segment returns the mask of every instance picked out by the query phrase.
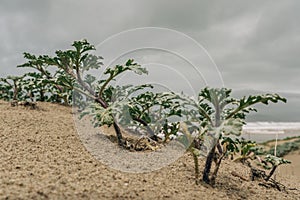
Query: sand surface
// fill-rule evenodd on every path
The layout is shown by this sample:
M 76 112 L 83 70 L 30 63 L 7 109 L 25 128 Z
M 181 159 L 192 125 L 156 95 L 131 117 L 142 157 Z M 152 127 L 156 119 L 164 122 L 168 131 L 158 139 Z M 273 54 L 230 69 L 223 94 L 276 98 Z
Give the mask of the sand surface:
M 300 181 L 300 150 L 293 152 L 285 156 L 284 158 L 291 161 L 293 163 L 289 165 L 288 165 L 283 168 L 279 170 L 279 174 L 280 176 L 285 175 L 287 177 L 293 177 L 298 180 L 299 183 Z
M 276 178 L 288 187 L 299 188 L 288 193 L 279 192 L 279 191 L 258 186 L 258 182 L 244 181 L 230 174 L 234 171 L 247 178 L 248 169 L 239 164 L 225 160 L 221 167 L 215 188 L 210 187 L 202 184 L 196 185 L 194 180 L 193 161 L 189 154 L 186 154 L 170 165 L 154 172 L 144 173 L 127 173 L 112 169 L 104 165 L 87 151 L 75 130 L 71 108 L 49 103 L 38 103 L 38 110 L 21 107 L 12 107 L 6 102 L 0 101 L 0 199 L 300 199 L 300 191 L 299 177 L 294 174 L 283 175 L 284 169 L 282 169 Z M 290 158 L 296 160 L 300 156 L 296 154 Z M 291 165 L 296 172 L 298 165 Z M 201 169 L 203 169 L 203 161 L 200 159 Z

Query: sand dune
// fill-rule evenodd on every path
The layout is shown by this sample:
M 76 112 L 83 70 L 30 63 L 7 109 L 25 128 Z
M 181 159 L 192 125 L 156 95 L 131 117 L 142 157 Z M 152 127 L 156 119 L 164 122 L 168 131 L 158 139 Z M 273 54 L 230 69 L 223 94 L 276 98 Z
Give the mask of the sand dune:
M 299 177 L 278 175 L 277 179 L 289 187 L 297 187 L 298 191 L 292 191 L 288 194 L 259 186 L 257 182 L 244 181 L 237 177 L 230 175 L 233 171 L 247 177 L 248 171 L 242 165 L 225 160 L 221 168 L 215 189 L 201 184 L 197 186 L 194 181 L 192 158 L 187 154 L 178 159 L 175 163 L 156 171 L 148 173 L 125 173 L 111 169 L 94 158 L 84 147 L 75 130 L 71 112 L 71 108 L 49 103 L 38 103 L 38 110 L 32 110 L 22 107 L 12 107 L 6 102 L 0 101 L 0 199 L 257 199 L 300 199 L 299 186 Z M 201 170 L 204 162 L 201 160 Z

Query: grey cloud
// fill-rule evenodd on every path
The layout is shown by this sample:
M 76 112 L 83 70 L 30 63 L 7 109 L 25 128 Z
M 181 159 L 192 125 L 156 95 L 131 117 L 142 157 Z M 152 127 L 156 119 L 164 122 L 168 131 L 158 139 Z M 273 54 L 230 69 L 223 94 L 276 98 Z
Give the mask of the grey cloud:
M 267 0 L 263 1 L 259 0 L 248 1 L 232 0 L 223 1 L 213 0 L 150 0 L 130 0 L 126 1 L 114 0 L 107 1 L 101 0 L 76 1 L 70 0 L 47 0 L 43 1 L 35 0 L 2 0 L 0 8 L 0 36 L 2 40 L 0 48 L 0 76 L 12 73 L 21 73 L 20 69 L 16 70 L 13 67 L 23 62 L 22 53 L 26 51 L 38 54 L 51 54 L 57 49 L 64 49 L 69 48 L 72 41 L 87 38 L 92 44 L 97 44 L 113 34 L 129 29 L 148 26 L 155 26 L 169 28 L 185 33 L 195 39 L 206 48 L 219 67 L 226 86 L 237 89 L 250 88 L 261 90 L 287 91 L 300 94 L 299 88 L 300 60 L 299 54 L 300 50 L 300 12 L 300 1 L 296 0 L 278 1 Z M 179 45 L 178 48 L 185 49 L 185 44 L 176 43 L 168 45 Z M 187 52 L 193 57 L 198 57 L 194 52 Z M 168 43 L 168 40 L 161 40 L 162 43 Z M 293 98 L 293 102 L 297 102 L 297 98 Z

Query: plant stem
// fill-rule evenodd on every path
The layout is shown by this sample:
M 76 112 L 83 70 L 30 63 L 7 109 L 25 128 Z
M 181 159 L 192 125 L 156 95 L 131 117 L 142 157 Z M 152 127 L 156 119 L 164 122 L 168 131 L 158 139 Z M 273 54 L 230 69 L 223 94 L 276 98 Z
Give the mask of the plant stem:
M 215 154 L 215 152 L 216 144 L 211 150 L 208 155 L 206 159 L 205 166 L 203 173 L 203 181 L 208 184 L 210 184 L 210 180 L 209 176 L 213 160 L 214 160 Z
M 44 90 L 42 88 L 40 91 L 40 99 L 41 101 L 45 101 Z
M 99 94 L 99 96 L 101 96 L 105 88 L 108 84 L 114 77 L 115 76 L 111 75 L 110 76 L 105 82 L 100 89 Z
M 124 144 L 123 143 L 123 139 L 122 134 L 119 127 L 115 121 L 113 124 L 114 129 L 116 133 L 117 138 L 119 146 L 123 146 Z
M 274 165 L 269 174 L 266 178 L 265 181 L 269 181 L 269 180 L 274 173 L 277 167 L 278 166 Z
M 84 89 L 88 91 L 88 93 L 78 88 L 74 87 L 77 91 L 83 94 L 88 96 L 93 99 L 98 103 L 104 108 L 107 108 L 108 106 L 106 102 L 102 99 L 100 95 L 98 97 L 96 96 L 94 91 L 88 85 L 83 82 L 79 73 L 81 72 L 77 71 L 77 79 L 79 83 Z M 116 133 L 117 138 L 119 146 L 123 146 L 123 139 L 121 131 L 117 123 L 115 121 L 113 124 L 114 129 Z
M 19 90 L 17 84 L 15 80 L 14 81 L 14 89 L 13 96 L 13 100 L 17 100 L 18 90 Z
M 150 137 L 154 136 L 155 134 L 153 130 L 148 126 L 147 122 L 146 122 L 143 120 L 139 118 L 134 117 L 132 118 L 135 122 L 136 121 L 140 123 L 146 127 L 147 131 L 150 135 Z
M 215 183 L 215 182 L 219 168 L 221 164 L 223 157 L 224 159 L 225 153 L 225 151 L 220 157 L 216 164 L 215 168 L 210 181 L 211 181 L 211 185 L 214 185 Z
M 193 152 L 191 152 L 194 160 L 195 168 L 195 180 L 196 184 L 198 184 L 199 174 L 199 164 L 197 155 Z

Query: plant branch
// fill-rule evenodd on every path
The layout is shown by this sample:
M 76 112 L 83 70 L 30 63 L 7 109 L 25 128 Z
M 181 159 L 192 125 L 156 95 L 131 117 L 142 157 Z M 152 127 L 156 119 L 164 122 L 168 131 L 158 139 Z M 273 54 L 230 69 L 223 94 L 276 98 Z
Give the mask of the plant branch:
M 113 75 L 110 75 L 110 76 L 104 83 L 101 87 L 99 92 L 99 96 L 101 96 L 105 88 L 111 80 L 114 80 L 112 79 L 116 76 Z
M 269 174 L 265 179 L 265 181 L 269 181 L 270 177 L 271 178 L 275 171 L 277 167 L 277 165 L 274 165 L 271 170 Z
M 147 131 L 150 135 L 150 137 L 155 135 L 154 131 L 148 126 L 148 123 L 141 119 L 136 117 L 132 117 L 133 120 L 138 122 L 146 127 Z
M 198 157 L 195 153 L 191 151 L 192 156 L 193 156 L 195 167 L 195 178 L 196 184 L 198 184 L 199 174 L 199 164 Z
M 203 181 L 208 184 L 210 184 L 210 180 L 209 176 L 211 168 L 212 163 L 215 157 L 215 150 L 216 146 L 214 146 L 209 153 L 207 157 L 204 170 L 203 175 Z
M 222 161 L 226 154 L 226 152 L 222 153 L 220 157 L 216 163 L 216 165 L 213 173 L 211 179 L 211 185 L 214 185 L 215 183 L 215 182 L 217 175 L 218 171 Z

